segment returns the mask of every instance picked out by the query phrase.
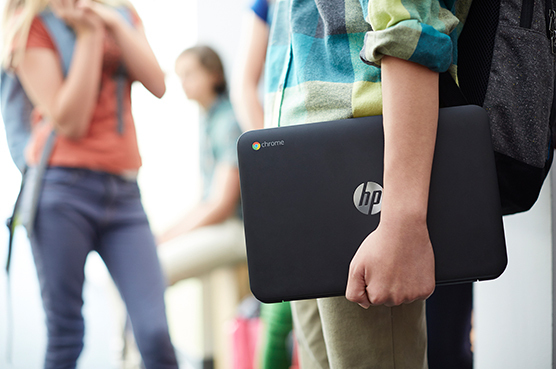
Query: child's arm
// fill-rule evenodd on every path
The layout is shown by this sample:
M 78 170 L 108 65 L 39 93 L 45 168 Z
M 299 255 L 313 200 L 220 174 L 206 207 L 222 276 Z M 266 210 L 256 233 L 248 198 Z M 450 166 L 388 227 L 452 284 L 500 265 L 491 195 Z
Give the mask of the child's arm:
M 122 52 L 122 56 L 127 70 L 132 79 L 137 80 L 143 84 L 152 94 L 159 98 L 163 96 L 166 90 L 163 72 L 148 42 L 142 25 L 132 26 L 113 8 L 107 6 L 96 2 L 92 2 L 88 6 L 97 14 L 102 18 L 109 32 L 113 34 Z
M 213 185 L 208 199 L 198 204 L 190 211 L 177 223 L 158 238 L 156 242 L 163 243 L 173 238 L 201 227 L 220 223 L 232 216 L 238 205 L 240 195 L 239 176 L 238 168 L 232 165 L 225 164 L 221 164 L 217 166 L 214 174 Z
M 73 27 L 76 33 L 76 42 L 72 62 L 65 80 L 62 71 L 59 59 L 54 50 L 43 48 L 30 48 L 26 50 L 24 57 L 16 72 L 26 92 L 33 102 L 52 123 L 59 134 L 75 139 L 79 138 L 86 134 L 96 103 L 100 86 L 104 31 L 101 21 L 94 13 L 64 5 L 62 9 L 57 8 L 53 3 L 53 10 L 63 17 L 65 21 Z
M 264 120 L 263 107 L 260 101 L 258 87 L 263 71 L 266 55 L 269 34 L 268 25 L 253 12 L 251 11 L 243 23 L 244 25 L 242 32 L 243 37 L 240 50 L 240 56 L 236 62 L 236 68 L 231 92 L 231 96 L 238 119 L 244 131 L 263 128 L 264 124 Z
M 378 228 L 364 240 L 351 263 L 346 298 L 365 307 L 383 304 L 392 306 L 427 298 L 435 289 L 435 271 L 434 256 L 426 222 L 430 180 L 438 117 L 438 74 L 423 66 L 405 60 L 385 56 L 382 61 L 382 80 L 385 147 L 384 168 L 384 188 L 380 223 Z

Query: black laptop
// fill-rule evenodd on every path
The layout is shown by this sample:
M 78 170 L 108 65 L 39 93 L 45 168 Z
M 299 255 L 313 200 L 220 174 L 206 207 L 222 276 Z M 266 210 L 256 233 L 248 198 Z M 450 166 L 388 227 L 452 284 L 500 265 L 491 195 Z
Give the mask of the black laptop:
M 238 156 L 248 265 L 251 290 L 261 302 L 274 302 L 344 295 L 350 262 L 361 243 L 379 224 L 382 190 L 384 137 L 381 116 L 335 121 L 288 126 L 246 132 L 238 140 Z M 436 280 L 438 285 L 493 279 L 503 272 L 507 263 L 505 240 L 488 118 L 485 111 L 477 106 L 441 108 L 429 197 L 428 226 L 436 261 Z

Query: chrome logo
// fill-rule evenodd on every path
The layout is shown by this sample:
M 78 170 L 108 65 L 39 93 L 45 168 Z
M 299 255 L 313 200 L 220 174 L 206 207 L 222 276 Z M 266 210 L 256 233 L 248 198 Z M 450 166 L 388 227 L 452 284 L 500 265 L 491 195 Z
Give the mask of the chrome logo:
M 258 142 L 254 142 L 252 145 L 253 150 L 257 151 L 261 148 L 261 144 Z

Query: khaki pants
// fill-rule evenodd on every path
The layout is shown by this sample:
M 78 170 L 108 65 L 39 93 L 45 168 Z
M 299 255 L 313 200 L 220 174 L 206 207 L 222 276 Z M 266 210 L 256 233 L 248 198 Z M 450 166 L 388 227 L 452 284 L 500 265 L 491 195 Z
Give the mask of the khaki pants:
M 292 301 L 292 312 L 296 337 L 298 343 L 300 366 L 304 369 L 371 369 L 428 369 L 427 359 L 425 303 L 421 301 L 395 307 L 373 306 L 366 310 L 342 297 L 334 297 L 315 300 Z
M 245 261 L 246 257 L 243 224 L 239 219 L 232 218 L 218 224 L 200 228 L 171 240 L 158 247 L 158 255 L 169 286 L 181 280 L 193 277 L 198 277 L 219 267 L 233 265 Z

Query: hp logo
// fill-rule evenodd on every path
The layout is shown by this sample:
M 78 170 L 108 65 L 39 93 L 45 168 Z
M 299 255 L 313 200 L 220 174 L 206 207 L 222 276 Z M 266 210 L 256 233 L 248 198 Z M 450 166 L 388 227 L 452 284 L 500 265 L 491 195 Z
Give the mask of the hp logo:
M 353 196 L 353 201 L 356 208 L 362 213 L 366 215 L 375 215 L 381 211 L 381 204 L 383 188 L 378 184 L 374 182 L 367 182 L 359 185 L 356 189 Z

